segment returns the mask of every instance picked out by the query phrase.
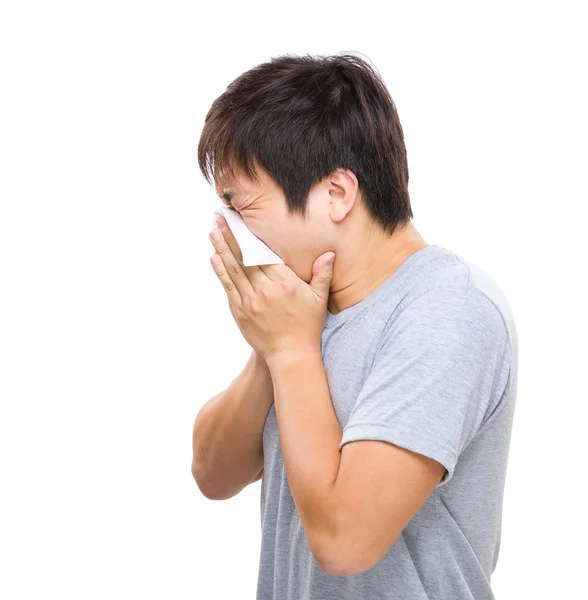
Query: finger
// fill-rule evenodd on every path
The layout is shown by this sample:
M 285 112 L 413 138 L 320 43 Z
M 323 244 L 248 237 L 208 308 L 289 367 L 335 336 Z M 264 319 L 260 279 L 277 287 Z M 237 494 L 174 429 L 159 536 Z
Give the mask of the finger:
M 229 308 L 232 315 L 235 321 L 237 321 L 233 307 L 229 299 L 228 304 Z
M 211 264 L 217 276 L 221 282 L 229 300 L 229 305 L 242 306 L 241 295 L 229 275 L 224 265 L 221 257 L 215 252 L 210 259 Z
M 214 228 L 210 238 L 215 248 L 217 254 L 221 257 L 224 268 L 230 278 L 241 296 L 250 295 L 253 291 L 252 285 L 245 271 L 243 266 L 234 256 L 222 233 L 218 228 Z M 215 240 L 213 236 L 214 232 L 218 234 L 219 239 Z
M 236 238 L 232 232 L 224 216 L 218 215 L 216 219 L 217 227 L 219 227 L 223 236 L 235 258 L 239 263 L 245 274 L 248 278 L 253 289 L 257 291 L 255 284 L 256 279 L 262 270 L 260 266 L 245 266 L 243 263 L 243 258 L 242 253 Z
M 233 254 L 239 263 L 243 264 L 243 258 L 241 250 L 235 237 L 227 223 L 225 218 L 219 215 L 216 219 L 217 226 L 221 231 L 225 240 L 230 248 Z

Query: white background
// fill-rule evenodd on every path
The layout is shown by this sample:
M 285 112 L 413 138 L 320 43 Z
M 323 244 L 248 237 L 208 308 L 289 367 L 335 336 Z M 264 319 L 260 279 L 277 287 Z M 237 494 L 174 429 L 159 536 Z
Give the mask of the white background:
M 238 374 L 251 352 L 228 311 L 225 292 L 209 264 L 211 209 L 217 197 L 198 171 L 195 152 L 208 106 L 238 74 L 282 53 L 330 54 L 351 49 L 368 57 L 382 74 L 397 105 L 407 142 L 414 224 L 428 242 L 443 245 L 487 270 L 505 290 L 516 317 L 520 348 L 519 390 L 506 484 L 501 551 L 492 582 L 498 600 L 588 597 L 584 584 L 586 549 L 585 445 L 588 359 L 586 236 L 587 165 L 586 22 L 581 16 L 581 2 L 345 3 L 263 3 L 117 2 L 3 2 L 0 11 L 0 398 L 0 597 L 10 600 L 25 598 L 199 599 L 254 598 L 260 546 L 259 481 L 228 501 L 214 502 L 202 496 L 190 474 L 192 425 L 199 408 Z

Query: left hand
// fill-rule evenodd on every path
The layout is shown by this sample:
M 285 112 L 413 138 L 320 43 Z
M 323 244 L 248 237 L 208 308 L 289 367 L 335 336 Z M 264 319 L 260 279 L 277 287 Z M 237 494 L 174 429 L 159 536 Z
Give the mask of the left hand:
M 244 337 L 256 352 L 265 358 L 286 352 L 315 351 L 321 352 L 321 335 L 324 327 L 333 267 L 326 264 L 333 252 L 323 253 L 313 264 L 311 281 L 309 285 L 301 279 L 285 264 L 245 267 L 242 262 L 242 254 L 228 225 L 222 230 L 214 228 L 221 235 L 218 242 L 211 239 L 216 252 L 211 258 L 211 263 L 228 296 L 231 311 Z M 219 264 L 215 265 L 213 261 L 215 256 L 219 257 Z

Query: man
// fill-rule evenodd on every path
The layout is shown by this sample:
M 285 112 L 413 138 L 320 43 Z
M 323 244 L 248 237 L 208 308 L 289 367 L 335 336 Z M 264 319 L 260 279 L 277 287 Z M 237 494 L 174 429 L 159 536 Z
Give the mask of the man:
M 349 53 L 327 57 L 283 56 L 259 65 L 237 78 L 215 102 L 207 116 L 199 147 L 199 167 L 229 207 L 239 213 L 250 230 L 283 259 L 285 264 L 244 267 L 236 240 L 222 220 L 214 232 L 212 265 L 227 294 L 232 314 L 253 351 L 249 363 L 231 385 L 203 406 L 194 424 L 192 473 L 207 498 L 226 499 L 261 477 L 262 539 L 257 599 L 386 599 L 485 600 L 493 598 L 491 579 L 500 546 L 502 502 L 516 394 L 518 350 L 515 323 L 506 297 L 488 273 L 445 248 L 425 242 L 411 222 L 406 151 L 397 111 L 379 74 L 364 60 Z

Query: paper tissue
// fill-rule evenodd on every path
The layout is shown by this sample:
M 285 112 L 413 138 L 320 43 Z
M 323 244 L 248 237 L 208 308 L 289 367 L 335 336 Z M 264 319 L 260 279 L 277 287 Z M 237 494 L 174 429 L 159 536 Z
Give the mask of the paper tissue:
M 216 215 L 222 215 L 226 220 L 228 225 L 236 239 L 243 256 L 243 264 L 246 266 L 255 266 L 273 264 L 285 264 L 283 260 L 247 228 L 241 216 L 235 211 L 230 209 L 225 206 L 219 206 L 213 210 L 213 227 L 217 227 L 216 220 Z

